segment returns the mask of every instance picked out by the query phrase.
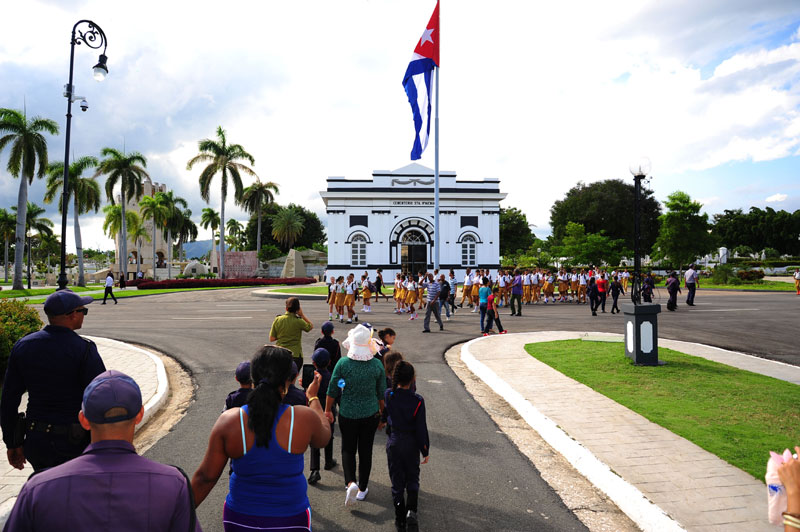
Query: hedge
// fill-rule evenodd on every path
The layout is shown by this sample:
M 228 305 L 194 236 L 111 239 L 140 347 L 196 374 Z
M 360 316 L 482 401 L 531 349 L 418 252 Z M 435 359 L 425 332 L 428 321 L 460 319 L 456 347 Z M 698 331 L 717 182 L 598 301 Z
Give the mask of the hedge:
M 5 300 L 0 301 L 0 380 L 4 379 L 8 360 L 12 347 L 19 339 L 28 334 L 37 331 L 42 328 L 43 324 L 37 311 L 28 305 L 22 300 Z
M 180 279 L 157 281 L 140 282 L 136 288 L 141 290 L 156 289 L 196 288 L 217 287 L 261 286 L 278 285 L 291 285 L 310 284 L 317 281 L 313 278 L 272 278 L 266 279 L 248 278 L 246 279 Z

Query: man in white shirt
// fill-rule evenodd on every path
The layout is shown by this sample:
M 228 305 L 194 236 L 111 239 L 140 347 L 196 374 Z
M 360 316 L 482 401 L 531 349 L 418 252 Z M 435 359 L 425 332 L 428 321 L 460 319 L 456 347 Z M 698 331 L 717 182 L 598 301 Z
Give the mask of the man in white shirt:
M 688 291 L 686 303 L 689 306 L 694 306 L 694 302 L 695 294 L 696 289 L 699 284 L 699 277 L 694 264 L 692 264 L 688 270 L 684 273 L 685 281 L 685 285 Z
M 796 269 L 796 271 L 793 277 L 794 279 L 797 295 L 800 295 L 800 269 Z
M 113 274 L 109 271 L 105 281 L 104 299 L 103 300 L 102 305 L 105 305 L 107 297 L 110 295 L 113 300 L 115 304 L 117 304 L 117 300 L 113 294 L 114 278 Z

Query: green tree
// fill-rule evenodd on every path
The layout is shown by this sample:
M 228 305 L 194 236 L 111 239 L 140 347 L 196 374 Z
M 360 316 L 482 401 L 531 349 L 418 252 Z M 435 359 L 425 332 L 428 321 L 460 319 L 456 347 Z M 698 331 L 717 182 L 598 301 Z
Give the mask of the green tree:
M 212 246 L 213 247 L 218 245 L 217 234 L 217 230 L 220 224 L 219 212 L 207 207 L 202 209 L 201 220 L 201 226 L 205 229 L 211 228 Z
M 235 189 L 234 197 L 237 201 L 242 197 L 243 187 L 241 177 L 242 173 L 257 177 L 253 169 L 238 161 L 247 161 L 250 165 L 254 165 L 254 158 L 239 144 L 228 144 L 225 131 L 220 125 L 217 129 L 217 140 L 205 139 L 199 141 L 198 146 L 200 153 L 188 161 L 186 170 L 191 170 L 193 166 L 199 163 L 207 163 L 200 175 L 199 182 L 202 199 L 208 203 L 210 199 L 211 184 L 215 175 L 219 173 L 221 177 L 220 242 L 220 278 L 225 278 L 224 261 L 224 256 L 225 206 L 228 188 L 228 177 L 230 177 Z
M 303 221 L 300 215 L 293 209 L 287 207 L 272 217 L 272 235 L 280 243 L 285 245 L 287 249 L 291 249 L 292 246 L 303 231 Z
M 629 250 L 625 249 L 623 239 L 613 239 L 602 233 L 586 233 L 582 224 L 569 222 L 562 240 L 562 245 L 553 247 L 553 254 L 569 259 L 576 265 L 597 265 L 606 264 L 615 266 L 619 264 L 622 256 L 631 254 Z
M 713 232 L 719 239 L 721 244 L 731 249 L 746 246 L 754 250 L 766 247 L 774 248 L 781 254 L 793 255 L 800 254 L 800 241 L 798 237 L 800 233 L 800 210 L 791 213 L 784 210 L 776 211 L 769 207 L 762 209 L 752 206 L 749 211 L 745 213 L 741 209 L 729 210 L 714 215 L 714 225 Z
M 149 177 L 146 171 L 146 158 L 138 152 L 127 154 L 106 146 L 101 152 L 104 159 L 100 162 L 95 177 L 106 174 L 105 192 L 112 205 L 115 203 L 113 191 L 118 182 L 120 186 L 121 221 L 120 236 L 120 257 L 118 257 L 122 275 L 127 279 L 127 265 L 128 261 L 127 240 L 128 242 L 126 209 L 128 199 L 138 201 L 143 193 L 143 185 L 142 180 Z
M 318 216 L 312 211 L 296 204 L 291 204 L 286 208 L 275 203 L 265 204 L 262 214 L 262 247 L 266 244 L 276 245 L 285 252 L 289 250 L 272 236 L 272 221 L 274 216 L 284 209 L 293 209 L 302 219 L 303 228 L 301 233 L 294 243 L 294 247 L 302 247 L 311 248 L 315 245 L 324 245 L 327 239 L 324 226 Z M 246 240 L 246 250 L 256 250 L 257 236 L 257 218 L 254 214 L 250 219 L 245 230 Z
M 73 208 L 74 230 L 79 273 L 78 278 L 78 286 L 85 286 L 83 250 L 81 233 L 79 221 L 79 215 L 99 211 L 101 194 L 99 185 L 94 177 L 86 178 L 82 177 L 83 172 L 98 165 L 98 161 L 95 157 L 85 156 L 71 162 L 69 166 L 68 191 L 68 201 L 72 198 Z M 60 200 L 63 189 L 63 180 L 64 166 L 63 162 L 56 162 L 49 165 L 44 202 L 49 204 L 58 199 L 59 212 L 63 212 L 63 204 Z
M 33 183 L 34 176 L 41 178 L 45 176 L 48 163 L 48 146 L 43 133 L 54 135 L 58 134 L 58 125 L 53 120 L 38 117 L 28 120 L 24 111 L 0 108 L 0 136 L 0 153 L 7 145 L 11 145 L 7 168 L 10 174 L 20 179 L 17 208 L 19 215 L 16 220 L 15 243 L 15 267 L 13 289 L 22 289 L 22 268 L 24 252 L 26 210 L 28 203 L 28 186 Z
M 115 204 L 105 206 L 102 210 L 105 215 L 104 222 L 102 227 L 105 234 L 110 238 L 114 239 L 120 235 L 122 228 L 122 209 L 121 205 Z M 139 215 L 134 211 L 125 211 L 126 227 L 139 224 Z
M 271 244 L 265 244 L 258 253 L 258 257 L 260 261 L 265 262 L 279 257 L 283 254 L 281 250 L 276 246 Z
M 190 209 L 182 209 L 177 226 L 176 234 L 178 235 L 179 260 L 185 260 L 185 255 L 183 245 L 187 242 L 196 240 L 198 235 L 198 226 L 191 220 L 192 212 Z
M 508 256 L 529 248 L 536 238 L 531 229 L 525 214 L 518 209 L 513 208 L 501 208 L 499 216 L 499 239 L 500 255 L 504 257 Z
M 128 219 L 127 228 L 128 234 L 128 238 L 136 244 L 136 269 L 137 279 L 141 269 L 141 248 L 144 241 L 150 242 L 151 240 L 150 236 L 140 216 L 134 211 L 130 211 L 126 213 Z
M 550 211 L 550 222 L 553 232 L 553 238 L 558 242 L 565 237 L 568 222 L 573 222 L 583 225 L 587 234 L 593 233 L 598 234 L 602 232 L 612 240 L 623 239 L 625 248 L 634 249 L 634 209 L 635 189 L 633 183 L 627 183 L 620 179 L 610 179 L 589 184 L 579 183 L 568 191 L 564 199 L 556 201 Z M 659 218 L 662 209 L 650 190 L 643 187 L 641 202 L 641 241 L 643 254 L 649 254 L 659 232 Z
M 676 191 L 669 195 L 665 205 L 667 211 L 660 217 L 661 227 L 653 249 L 652 257 L 656 260 L 669 259 L 673 266 L 680 268 L 693 262 L 699 257 L 711 252 L 715 246 L 715 239 L 709 232 L 711 227 L 708 221 L 708 215 L 700 212 L 703 206 L 699 202 L 693 201 L 689 195 L 681 191 Z
M 164 225 L 166 229 L 164 237 L 167 239 L 167 257 L 168 279 L 171 279 L 171 269 L 173 240 L 173 232 L 177 233 L 183 222 L 183 212 L 180 208 L 189 208 L 185 199 L 174 195 L 173 191 L 163 192 L 164 203 L 167 209 L 167 213 Z
M 261 250 L 262 210 L 266 204 L 274 203 L 274 194 L 278 194 L 278 185 L 272 182 L 262 182 L 259 180 L 254 184 L 244 189 L 243 194 L 239 203 L 248 213 L 257 215 L 257 229 L 256 250 Z
M 8 283 L 8 269 L 9 247 L 10 240 L 14 237 L 16 222 L 15 217 L 13 216 L 5 209 L 0 208 L 0 238 L 3 238 L 4 242 L 4 282 Z
M 153 277 L 155 278 L 157 265 L 156 244 L 156 235 L 159 230 L 164 232 L 169 214 L 168 200 L 163 192 L 157 192 L 152 196 L 145 196 L 139 201 L 140 214 L 143 220 L 152 220 L 152 232 L 151 237 L 152 241 L 153 271 Z
M 27 284 L 28 289 L 31 289 L 31 268 L 32 264 L 31 239 L 31 232 L 36 231 L 41 235 L 43 234 L 52 235 L 53 222 L 47 218 L 42 216 L 45 214 L 45 209 L 28 201 L 25 211 L 25 226 L 24 226 L 26 238 L 28 259 L 27 270 L 28 279 Z M 12 206 L 18 221 L 20 218 L 17 206 Z
M 226 222 L 226 228 L 230 236 L 237 237 L 243 232 L 243 225 L 238 221 L 232 218 Z

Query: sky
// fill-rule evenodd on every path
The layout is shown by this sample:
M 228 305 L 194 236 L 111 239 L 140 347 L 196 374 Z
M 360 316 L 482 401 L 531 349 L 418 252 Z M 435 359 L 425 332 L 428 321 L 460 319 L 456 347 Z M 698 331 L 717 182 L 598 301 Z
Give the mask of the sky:
M 541 238 L 549 235 L 549 208 L 577 183 L 616 178 L 631 180 L 628 165 L 645 155 L 653 162 L 650 185 L 661 202 L 676 189 L 689 193 L 710 214 L 753 206 L 800 210 L 800 4 L 797 0 L 640 0 L 559 2 L 444 0 L 441 5 L 440 166 L 464 179 L 498 178 L 508 196 L 501 206 L 521 208 Z M 197 223 L 203 206 L 198 187 L 199 170 L 185 170 L 201 139 L 213 137 L 217 126 L 225 127 L 230 142 L 241 143 L 254 157 L 257 176 L 280 185 L 279 203 L 300 203 L 327 218 L 320 196 L 329 175 L 365 180 L 375 169 L 390 170 L 408 165 L 414 134 L 410 107 L 400 82 L 436 2 L 432 0 L 307 0 L 303 2 L 231 1 L 112 2 L 95 0 L 28 0 L 2 3 L 3 30 L 0 34 L 0 105 L 57 120 L 63 132 L 49 142 L 50 161 L 63 160 L 66 99 L 61 95 L 68 78 L 70 30 L 78 19 L 93 19 L 107 33 L 109 77 L 99 84 L 91 76 L 98 52 L 78 45 L 75 55 L 75 92 L 88 98 L 89 111 L 73 110 L 71 150 L 75 157 L 98 154 L 104 146 L 144 153 L 151 178 L 187 200 Z M 81 217 L 84 247 L 111 249 L 114 243 L 102 233 L 102 213 Z M 16 205 L 18 181 L 6 171 L 8 149 L 0 154 L 0 208 Z M 228 198 L 225 215 L 244 221 L 248 217 Z M 28 199 L 41 205 L 45 182 L 35 182 Z M 432 141 L 419 163 L 434 167 Z M 55 204 L 46 211 L 61 228 Z M 211 194 L 210 206 L 219 210 L 219 192 Z M 70 220 L 66 247 L 75 249 Z

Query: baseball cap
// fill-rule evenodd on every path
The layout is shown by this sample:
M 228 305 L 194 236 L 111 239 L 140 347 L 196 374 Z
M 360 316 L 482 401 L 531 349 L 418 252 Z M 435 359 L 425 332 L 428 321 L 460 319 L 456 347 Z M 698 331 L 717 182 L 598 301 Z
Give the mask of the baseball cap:
M 321 329 L 322 333 L 327 335 L 331 334 L 334 330 L 334 324 L 330 321 L 325 321 L 322 325 Z
M 138 414 L 142 407 L 142 397 L 140 389 L 136 382 L 129 376 L 117 370 L 107 370 L 93 379 L 86 388 L 83 395 L 82 412 L 89 421 L 96 424 L 102 424 L 113 423 L 133 419 Z M 125 411 L 110 417 L 106 415 L 112 409 L 122 409 Z
M 94 298 L 86 296 L 80 296 L 68 289 L 65 289 L 54 292 L 47 297 L 44 306 L 44 312 L 48 315 L 54 316 L 67 314 L 79 307 L 91 304 Z
M 312 357 L 312 361 L 321 367 L 327 366 L 330 361 L 330 354 L 328 350 L 324 348 L 319 348 L 314 351 Z
M 235 377 L 238 382 L 244 384 L 248 384 L 252 382 L 251 371 L 251 363 L 248 361 L 242 361 L 237 367 L 235 373 Z

